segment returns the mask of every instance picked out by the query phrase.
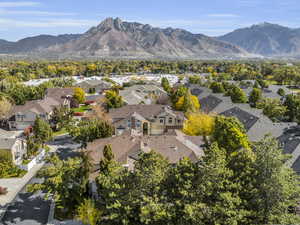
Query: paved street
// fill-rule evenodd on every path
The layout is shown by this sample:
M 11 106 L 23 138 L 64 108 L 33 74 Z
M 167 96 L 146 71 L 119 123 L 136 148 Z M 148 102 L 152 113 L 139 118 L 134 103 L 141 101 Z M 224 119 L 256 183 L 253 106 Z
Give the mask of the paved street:
M 43 200 L 44 194 L 40 192 L 41 193 L 34 194 L 26 192 L 25 187 L 19 194 L 16 198 L 15 202 L 10 206 L 8 208 L 0 224 L 3 225 L 43 225 L 47 223 L 50 206 L 50 201 Z M 74 157 L 78 155 L 77 149 L 79 145 L 73 142 L 69 136 L 61 136 L 56 138 L 48 144 L 52 152 L 56 151 L 61 159 L 66 159 L 70 157 Z M 40 182 L 42 180 L 34 178 L 30 183 L 36 182 Z M 73 224 L 72 222 L 64 224 Z
M 48 217 L 50 206 L 50 202 L 43 199 L 44 194 L 40 192 L 35 194 L 29 193 L 24 189 L 17 197 L 15 202 L 12 205 L 8 207 L 7 211 L 2 220 L 1 225 L 42 225 L 47 224 Z M 39 182 L 39 179 L 34 179 L 30 182 Z
M 74 142 L 70 136 L 66 135 L 58 137 L 57 137 L 52 141 L 47 144 L 51 147 L 51 148 L 56 150 L 56 152 L 59 156 L 61 159 L 65 160 L 71 157 L 75 157 L 79 154 L 77 150 L 80 146 L 79 144 L 75 143 Z

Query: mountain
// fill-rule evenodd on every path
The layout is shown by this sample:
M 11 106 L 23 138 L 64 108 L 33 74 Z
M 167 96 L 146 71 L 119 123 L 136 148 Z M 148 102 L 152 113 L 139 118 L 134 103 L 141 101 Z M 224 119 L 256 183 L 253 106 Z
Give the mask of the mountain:
M 118 18 L 108 18 L 97 26 L 92 28 L 78 38 L 59 45 L 53 45 L 46 49 L 41 49 L 39 53 L 49 55 L 57 55 L 65 57 L 118 57 L 135 58 L 139 57 L 150 58 L 156 57 L 171 58 L 231 58 L 246 57 L 250 55 L 247 52 L 240 48 L 232 44 L 228 43 L 200 34 L 193 34 L 185 30 L 169 28 L 163 29 L 150 26 L 134 22 L 124 22 Z
M 56 36 L 50 35 L 40 35 L 38 36 L 25 38 L 20 40 L 16 42 L 9 42 L 4 40 L 0 40 L 0 53 L 5 54 L 27 53 L 35 51 L 35 50 L 47 48 L 50 46 L 56 45 L 63 44 L 71 40 L 79 39 L 80 35 L 78 34 L 66 34 L 64 35 L 60 35 Z
M 239 46 L 244 49 L 251 53 L 258 54 L 265 56 L 295 56 L 300 55 L 300 29 L 293 29 L 275 24 L 267 23 L 261 23 L 263 24 L 254 25 L 250 27 L 246 28 L 239 29 L 218 38 L 219 40 L 223 41 Z

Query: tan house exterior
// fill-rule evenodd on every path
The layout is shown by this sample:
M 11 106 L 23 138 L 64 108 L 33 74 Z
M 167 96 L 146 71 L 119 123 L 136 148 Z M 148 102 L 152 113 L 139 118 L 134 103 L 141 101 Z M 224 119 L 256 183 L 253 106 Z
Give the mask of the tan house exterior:
M 165 133 L 171 130 L 178 129 L 182 129 L 184 120 L 184 113 L 176 111 L 172 111 L 170 107 L 161 105 L 128 105 L 118 109 L 114 109 L 110 111 L 109 116 L 111 117 L 116 130 L 116 134 L 120 135 L 125 131 L 131 130 L 137 135 L 160 135 Z
M 15 165 L 21 165 L 23 160 L 23 157 L 26 153 L 26 141 L 23 139 L 15 135 L 15 133 L 2 130 L 1 128 L 0 131 L 0 152 L 4 153 L 5 154 L 11 155 L 12 160 Z

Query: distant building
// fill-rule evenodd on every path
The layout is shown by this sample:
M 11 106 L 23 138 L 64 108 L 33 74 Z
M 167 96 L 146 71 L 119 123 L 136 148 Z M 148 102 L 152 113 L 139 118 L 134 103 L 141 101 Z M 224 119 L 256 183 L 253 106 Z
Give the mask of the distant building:
M 123 90 L 120 90 L 119 94 L 123 99 L 126 104 L 130 105 L 145 104 L 149 105 L 150 104 L 155 104 L 157 99 L 161 97 L 162 96 L 166 96 L 167 94 L 162 88 L 155 85 L 133 85 L 135 86 L 128 87 Z
M 87 93 L 88 93 L 92 90 L 95 90 L 96 93 L 100 93 L 101 94 L 105 91 L 110 89 L 112 86 L 112 84 L 108 82 L 101 80 L 85 80 L 75 85 L 81 88 Z

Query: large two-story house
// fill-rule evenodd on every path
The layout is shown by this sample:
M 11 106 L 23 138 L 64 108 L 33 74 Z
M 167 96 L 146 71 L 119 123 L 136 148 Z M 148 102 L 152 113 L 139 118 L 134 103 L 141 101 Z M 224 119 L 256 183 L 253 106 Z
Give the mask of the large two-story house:
M 46 92 L 44 99 L 40 100 L 27 101 L 24 105 L 18 105 L 14 107 L 11 113 L 8 123 L 10 130 L 23 130 L 33 125 L 37 117 L 39 117 L 47 121 L 49 121 L 55 107 L 63 106 L 70 107 L 70 100 L 73 95 L 73 88 L 49 88 Z
M 141 135 L 160 135 L 165 133 L 171 130 L 178 129 L 182 129 L 185 118 L 183 113 L 178 111 L 173 111 L 169 106 L 159 105 L 127 105 L 123 107 L 116 109 L 110 110 L 109 115 L 112 120 L 116 130 L 116 134 L 121 134 L 128 129 Z

